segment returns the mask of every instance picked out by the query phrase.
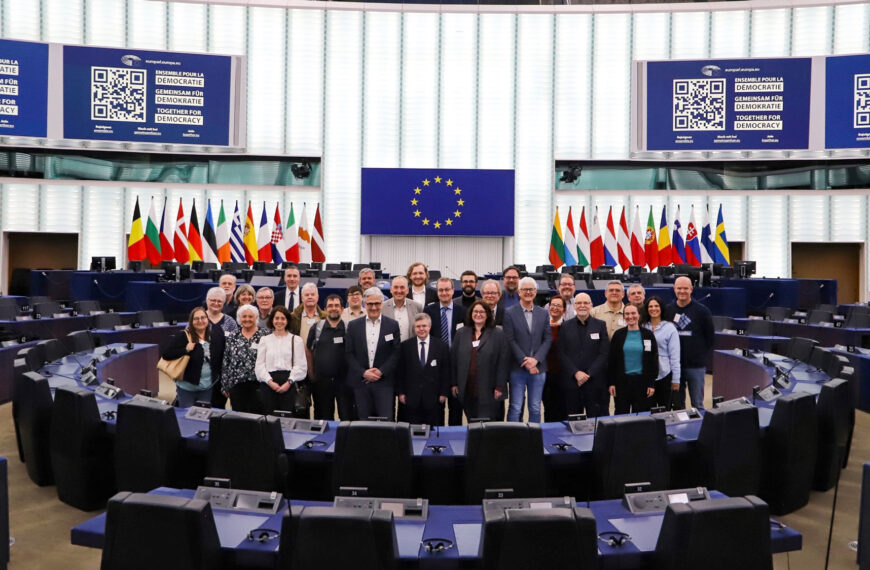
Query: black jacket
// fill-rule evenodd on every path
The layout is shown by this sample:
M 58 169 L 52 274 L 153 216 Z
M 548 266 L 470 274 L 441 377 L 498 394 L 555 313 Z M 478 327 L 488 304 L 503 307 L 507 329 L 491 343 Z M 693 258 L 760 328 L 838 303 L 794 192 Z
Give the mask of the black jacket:
M 616 386 L 617 394 L 624 393 L 627 387 L 627 381 L 625 371 L 624 346 L 628 330 L 626 326 L 615 331 L 610 343 L 608 381 L 608 386 Z M 658 351 L 654 333 L 648 329 L 641 327 L 640 331 L 643 347 L 641 380 L 644 387 L 653 389 L 658 373 Z M 649 350 L 647 350 L 647 340 L 649 344 Z
M 186 345 L 190 342 L 183 329 L 178 334 L 174 335 L 161 355 L 165 360 L 173 360 L 188 354 L 190 359 L 184 373 L 183 380 L 193 385 L 199 385 L 201 372 L 204 361 L 204 351 L 199 342 L 189 354 L 186 349 Z M 210 363 L 213 386 L 220 384 L 223 364 L 223 357 L 225 346 L 225 336 L 221 327 L 212 324 L 210 332 Z

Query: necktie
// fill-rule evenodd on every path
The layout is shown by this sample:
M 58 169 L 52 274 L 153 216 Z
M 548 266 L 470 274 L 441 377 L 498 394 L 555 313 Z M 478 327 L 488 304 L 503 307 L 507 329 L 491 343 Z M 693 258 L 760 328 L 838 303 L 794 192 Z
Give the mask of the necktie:
M 289 296 L 289 302 L 288 309 L 292 311 L 295 307 L 294 308 L 295 296 L 295 291 L 290 291 Z
M 450 336 L 449 325 L 447 317 L 447 308 L 442 306 L 441 311 L 441 337 L 444 342 L 449 346 Z
M 420 354 L 420 360 L 421 366 L 425 367 L 426 361 L 426 351 L 425 347 L 426 343 L 425 341 L 421 341 Z

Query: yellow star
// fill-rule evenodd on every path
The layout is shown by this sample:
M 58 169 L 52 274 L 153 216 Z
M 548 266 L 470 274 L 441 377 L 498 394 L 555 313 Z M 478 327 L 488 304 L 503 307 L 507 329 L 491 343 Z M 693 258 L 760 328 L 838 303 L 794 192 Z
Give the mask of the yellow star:
M 460 195 L 462 190 L 461 189 L 457 187 L 454 191 L 454 192 L 456 195 Z
M 445 224 L 449 226 L 452 225 L 453 222 L 450 218 L 446 219 Z
M 423 225 L 429 225 L 429 220 L 428 218 L 424 218 L 422 221 Z
M 421 214 L 422 213 L 418 210 L 416 210 L 413 212 L 415 217 L 419 217 Z
M 437 229 L 441 227 L 441 222 L 437 221 L 434 223 L 434 227 Z
M 457 210 L 455 211 L 454 212 L 454 216 L 458 218 L 461 217 L 461 211 Z
M 463 199 L 460 199 L 456 201 L 459 206 L 463 206 L 464 205 L 464 201 Z
M 453 185 L 453 181 L 450 179 L 449 178 L 446 182 L 446 184 L 448 187 Z
M 423 185 L 425 186 L 429 186 L 430 182 L 428 179 L 424 179 L 423 181 Z
M 437 183 L 441 183 L 441 179 L 442 180 L 440 176 L 436 176 L 434 179 L 435 182 Z
M 415 198 L 411 200 L 411 204 L 413 205 L 417 205 L 418 203 L 418 199 Z
M 421 189 L 418 187 L 414 189 L 415 194 L 421 194 Z

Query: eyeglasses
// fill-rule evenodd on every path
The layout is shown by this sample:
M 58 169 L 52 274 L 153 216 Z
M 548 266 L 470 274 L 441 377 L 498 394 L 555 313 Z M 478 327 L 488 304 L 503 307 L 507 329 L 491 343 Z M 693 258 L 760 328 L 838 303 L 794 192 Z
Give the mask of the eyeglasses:
M 381 306 L 382 304 L 382 302 L 366 302 L 365 305 L 369 307 L 374 307 Z
M 486 315 L 486 311 L 480 310 L 475 310 L 470 313 L 473 315 L 477 315 L 484 316 Z
M 528 288 L 521 288 L 520 291 L 523 292 L 536 292 L 536 289 L 534 288 L 530 288 L 526 287 Z

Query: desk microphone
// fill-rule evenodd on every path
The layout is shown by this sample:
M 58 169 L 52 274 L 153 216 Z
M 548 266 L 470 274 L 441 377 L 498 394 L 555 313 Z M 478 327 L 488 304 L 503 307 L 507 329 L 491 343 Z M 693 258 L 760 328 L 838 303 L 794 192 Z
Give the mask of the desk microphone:
M 697 301 L 702 301 L 707 299 L 711 297 L 712 295 L 712 293 L 707 293 L 706 295 L 698 299 L 694 299 Z

